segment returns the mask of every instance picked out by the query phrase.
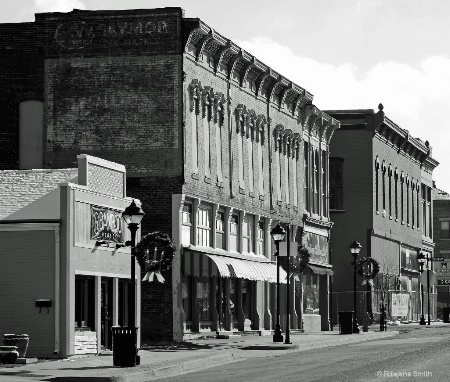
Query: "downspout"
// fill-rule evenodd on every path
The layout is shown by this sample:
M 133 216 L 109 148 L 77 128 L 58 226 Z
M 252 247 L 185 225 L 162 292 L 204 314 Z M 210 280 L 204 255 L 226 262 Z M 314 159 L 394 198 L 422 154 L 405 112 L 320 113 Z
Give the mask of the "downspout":
M 60 351 L 60 289 L 60 228 L 59 224 L 57 224 L 54 231 L 55 235 L 55 294 L 54 298 L 55 320 L 55 348 L 53 354 L 57 356 Z

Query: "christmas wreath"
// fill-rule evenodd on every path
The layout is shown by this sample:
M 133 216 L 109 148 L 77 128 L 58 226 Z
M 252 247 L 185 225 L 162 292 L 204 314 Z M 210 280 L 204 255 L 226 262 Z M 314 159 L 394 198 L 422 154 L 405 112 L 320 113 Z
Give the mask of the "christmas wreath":
M 135 255 L 140 266 L 145 268 L 147 272 L 142 281 L 147 281 L 152 282 L 155 276 L 158 281 L 163 283 L 165 280 L 162 274 L 167 274 L 171 268 L 173 257 L 174 259 L 175 248 L 169 236 L 160 232 L 155 232 L 144 235 L 135 249 Z
M 374 259 L 370 257 L 366 258 L 362 258 L 356 262 L 357 270 L 357 272 L 361 278 L 365 280 L 372 279 L 379 273 L 380 268 L 378 262 Z M 367 267 L 365 266 L 367 263 Z
M 309 262 L 310 257 L 310 253 L 307 248 L 303 246 L 299 246 L 298 249 L 297 256 L 292 257 L 289 264 L 289 269 L 290 273 L 297 274 L 297 275 L 303 273 L 306 269 Z M 285 271 L 287 271 L 287 257 L 278 257 L 278 260 Z

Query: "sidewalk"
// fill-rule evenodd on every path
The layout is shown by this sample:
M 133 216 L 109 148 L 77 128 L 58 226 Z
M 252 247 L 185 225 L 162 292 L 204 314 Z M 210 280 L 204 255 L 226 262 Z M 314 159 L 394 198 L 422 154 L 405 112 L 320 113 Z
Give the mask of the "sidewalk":
M 134 382 L 155 380 L 164 376 L 177 375 L 255 357 L 267 357 L 319 348 L 386 338 L 398 335 L 399 331 L 407 329 L 415 330 L 428 327 L 416 323 L 388 326 L 388 330 L 382 333 L 376 325 L 371 326 L 368 331 L 350 335 L 340 335 L 338 326 L 334 331 L 315 333 L 290 334 L 292 344 L 272 343 L 272 335 L 266 336 L 246 335 L 230 339 L 218 339 L 214 337 L 192 340 L 171 346 L 151 347 L 138 351 L 142 361 L 139 366 L 128 368 L 113 367 L 113 361 L 112 352 L 106 352 L 99 355 L 76 356 L 63 360 L 51 360 L 25 365 L 0 365 L 0 381 L 29 380 L 76 382 L 85 381 L 104 382 L 108 381 L 121 382 Z M 432 322 L 431 327 L 450 326 L 441 322 Z

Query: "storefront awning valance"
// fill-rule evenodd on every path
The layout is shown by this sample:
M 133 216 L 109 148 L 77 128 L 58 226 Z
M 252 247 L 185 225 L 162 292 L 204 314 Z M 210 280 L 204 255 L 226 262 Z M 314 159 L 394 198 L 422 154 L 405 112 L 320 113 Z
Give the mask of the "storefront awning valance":
M 217 267 L 218 270 L 221 277 L 233 277 L 246 279 L 256 281 L 264 281 L 272 283 L 276 283 L 277 277 L 277 271 L 276 264 L 262 256 L 256 256 L 252 257 L 248 256 L 241 256 L 246 258 L 240 258 L 239 254 L 235 253 L 229 253 L 223 250 L 212 249 L 201 247 L 190 246 L 185 248 L 185 251 L 194 252 L 207 257 L 211 259 Z M 280 283 L 286 284 L 287 274 L 281 266 L 280 269 Z
M 319 275 L 327 275 L 332 276 L 334 273 L 332 269 L 331 268 L 323 267 L 311 264 L 308 264 L 308 268 L 312 270 L 311 271 Z

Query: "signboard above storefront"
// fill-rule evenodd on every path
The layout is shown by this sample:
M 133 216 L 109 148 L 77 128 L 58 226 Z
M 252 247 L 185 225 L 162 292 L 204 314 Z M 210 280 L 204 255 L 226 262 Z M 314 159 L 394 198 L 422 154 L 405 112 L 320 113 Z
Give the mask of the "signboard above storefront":
M 123 241 L 122 228 L 122 220 L 121 213 L 117 211 L 111 210 L 106 208 L 91 206 L 91 240 L 103 240 L 117 243 L 121 243 Z

